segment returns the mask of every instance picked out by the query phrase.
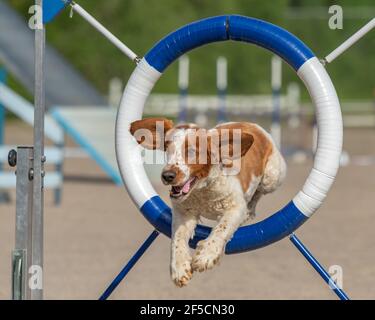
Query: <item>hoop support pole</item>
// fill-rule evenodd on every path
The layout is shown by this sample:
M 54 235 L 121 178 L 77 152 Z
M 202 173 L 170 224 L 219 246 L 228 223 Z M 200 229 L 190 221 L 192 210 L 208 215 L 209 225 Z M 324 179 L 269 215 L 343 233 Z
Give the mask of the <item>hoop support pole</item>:
M 158 230 L 154 230 L 144 242 L 141 246 L 132 257 L 125 266 L 115 278 L 104 292 L 100 297 L 99 300 L 106 300 L 112 293 L 126 276 L 150 246 L 152 244 L 159 234 Z
M 44 138 L 45 98 L 45 86 L 44 82 L 45 76 L 45 25 L 42 23 L 40 27 L 35 29 L 35 79 L 34 102 L 35 106 L 34 111 L 34 132 L 33 136 L 34 142 L 33 165 L 33 172 L 31 178 L 33 181 L 33 198 L 31 224 L 32 224 L 31 235 L 31 246 L 32 250 L 31 257 L 31 262 L 32 272 L 37 272 L 38 278 L 38 284 L 31 289 L 31 300 L 39 300 L 43 299 L 43 268 L 44 226 L 44 164 L 45 160 L 44 151 Z M 36 5 L 42 6 L 44 0 L 35 0 Z M 30 270 L 25 271 L 30 273 Z
M 130 59 L 136 63 L 140 62 L 139 61 L 139 57 L 128 47 L 115 36 L 84 9 L 78 4 L 72 1 L 71 5 L 72 9 L 76 12 L 90 24 L 99 32 L 105 37 L 122 52 Z
M 372 30 L 375 26 L 375 18 L 371 20 L 365 25 L 345 41 L 338 47 L 329 54 L 324 58 L 324 62 L 329 63 L 330 63 L 340 55 L 343 53 L 359 40 L 366 34 Z
M 11 165 L 17 165 L 16 174 L 16 207 L 15 230 L 15 247 L 12 253 L 12 300 L 31 300 L 31 289 L 28 284 L 30 275 L 28 271 L 31 265 L 32 251 L 32 244 L 30 240 L 32 232 L 32 219 L 33 197 L 33 182 L 30 178 L 30 173 L 33 168 L 33 162 L 34 148 L 31 146 L 17 146 L 16 162 Z
M 341 300 L 349 300 L 349 298 L 345 293 L 335 282 L 331 277 L 329 274 L 322 266 L 318 261 L 305 246 L 297 237 L 294 233 L 292 234 L 291 234 L 289 238 L 290 240 L 305 258 L 318 273 L 340 299 Z

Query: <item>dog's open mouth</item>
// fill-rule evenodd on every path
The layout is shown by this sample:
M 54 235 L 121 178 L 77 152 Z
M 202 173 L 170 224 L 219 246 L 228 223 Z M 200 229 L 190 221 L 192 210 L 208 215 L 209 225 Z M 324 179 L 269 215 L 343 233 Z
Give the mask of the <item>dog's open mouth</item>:
M 178 186 L 172 186 L 171 190 L 170 191 L 170 196 L 173 198 L 179 198 L 188 194 L 192 189 L 197 180 L 197 178 L 196 177 L 192 177 L 186 182 L 182 185 Z

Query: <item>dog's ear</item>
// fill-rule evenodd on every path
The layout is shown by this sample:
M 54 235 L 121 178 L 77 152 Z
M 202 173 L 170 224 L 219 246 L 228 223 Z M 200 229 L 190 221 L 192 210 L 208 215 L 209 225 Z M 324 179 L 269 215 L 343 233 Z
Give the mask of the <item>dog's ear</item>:
M 254 137 L 252 134 L 242 131 L 241 134 L 240 142 L 241 142 L 240 148 L 241 152 L 240 156 L 243 157 L 249 150 L 253 144 L 254 142 Z
M 165 134 L 168 130 L 172 129 L 174 125 L 172 121 L 168 119 L 164 118 L 147 118 L 132 122 L 130 126 L 130 133 L 136 138 L 137 142 L 145 148 L 150 149 L 156 149 L 165 150 Z
M 237 159 L 241 158 L 248 152 L 252 145 L 254 141 L 253 135 L 239 128 L 224 127 L 224 128 L 210 129 L 211 152 L 214 158 L 223 163 Z

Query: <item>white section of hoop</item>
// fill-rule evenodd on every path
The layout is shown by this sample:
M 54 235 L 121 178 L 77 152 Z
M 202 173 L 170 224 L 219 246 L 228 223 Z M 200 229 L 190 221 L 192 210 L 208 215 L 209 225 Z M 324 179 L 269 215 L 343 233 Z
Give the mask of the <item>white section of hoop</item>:
M 145 171 L 141 154 L 142 148 L 137 143 L 129 131 L 130 125 L 133 121 L 141 119 L 145 103 L 154 85 L 162 74 L 149 65 L 145 59 L 142 59 L 135 69 L 128 82 L 123 95 L 117 115 L 116 126 L 116 156 L 121 175 L 125 185 L 131 197 L 139 208 L 148 200 L 157 194 L 150 182 Z
M 310 217 L 320 206 L 324 200 L 335 178 L 339 165 L 342 148 L 343 132 L 342 118 L 340 106 L 336 91 L 326 70 L 315 56 L 304 63 L 300 68 L 297 73 L 305 84 L 311 96 L 315 108 L 318 130 L 318 137 L 316 153 L 314 159 L 314 165 L 301 191 L 297 194 L 293 200 L 298 209 L 307 216 Z

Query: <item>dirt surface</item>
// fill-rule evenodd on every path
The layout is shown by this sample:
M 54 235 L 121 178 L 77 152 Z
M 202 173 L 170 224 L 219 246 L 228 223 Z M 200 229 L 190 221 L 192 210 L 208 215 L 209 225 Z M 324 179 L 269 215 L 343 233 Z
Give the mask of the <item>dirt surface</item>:
M 150 226 L 134 206 L 123 188 L 114 186 L 91 159 L 67 159 L 64 170 L 66 177 L 63 193 L 63 201 L 61 207 L 54 207 L 51 190 L 46 192 L 45 207 L 45 262 L 44 275 L 45 299 L 97 299 L 108 284 L 152 230 Z M 169 239 L 161 235 L 112 296 L 113 299 L 335 299 L 336 297 L 290 242 L 286 239 L 260 250 L 224 257 L 220 266 L 209 272 L 195 275 L 188 287 L 180 289 L 175 287 L 169 278 Z M 355 299 L 375 299 L 375 239 L 374 235 L 375 213 L 372 203 L 375 192 L 375 165 L 365 166 L 349 165 L 341 168 L 336 181 L 325 203 L 315 216 L 298 230 L 297 234 L 324 266 L 340 265 L 343 269 L 343 285 L 349 296 Z M 0 204 L 0 299 L 9 299 L 11 290 L 10 274 L 11 254 L 14 242 L 15 191 L 11 190 L 11 204 Z M 262 199 L 258 208 L 258 217 L 262 219 L 269 213 L 273 212 L 290 200 L 301 187 L 311 167 L 311 163 L 290 165 L 287 180 L 277 192 Z M 375 154 L 375 130 L 361 130 L 345 133 L 346 143 L 344 148 L 357 154 Z M 11 122 L 6 129 L 6 143 L 31 143 L 31 129 L 17 122 Z M 156 186 L 166 200 L 166 191 L 164 187 Z

